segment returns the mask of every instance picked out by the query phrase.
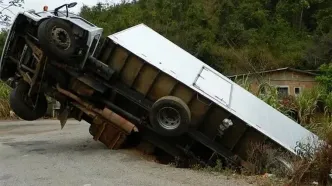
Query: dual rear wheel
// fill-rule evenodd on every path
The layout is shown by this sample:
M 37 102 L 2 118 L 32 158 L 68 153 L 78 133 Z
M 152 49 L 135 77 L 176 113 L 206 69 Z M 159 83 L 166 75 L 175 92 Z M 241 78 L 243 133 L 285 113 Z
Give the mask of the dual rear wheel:
M 165 96 L 156 101 L 153 105 L 151 109 L 149 117 L 150 123 L 155 131 L 161 135 L 166 136 L 179 136 L 188 131 L 190 126 L 191 120 L 191 115 L 190 110 L 186 103 L 178 97 L 170 96 Z

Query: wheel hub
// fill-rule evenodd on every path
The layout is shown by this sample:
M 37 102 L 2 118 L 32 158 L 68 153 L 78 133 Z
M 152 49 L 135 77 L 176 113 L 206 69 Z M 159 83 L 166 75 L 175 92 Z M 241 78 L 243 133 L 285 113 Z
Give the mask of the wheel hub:
M 175 109 L 171 107 L 165 107 L 161 109 L 160 109 L 157 115 L 157 120 L 161 127 L 162 127 L 168 130 L 173 130 L 179 127 L 181 119 L 180 113 Z
M 62 28 L 55 27 L 52 29 L 51 36 L 52 34 L 52 39 L 58 47 L 64 50 L 67 50 L 71 45 L 71 41 L 68 32 Z

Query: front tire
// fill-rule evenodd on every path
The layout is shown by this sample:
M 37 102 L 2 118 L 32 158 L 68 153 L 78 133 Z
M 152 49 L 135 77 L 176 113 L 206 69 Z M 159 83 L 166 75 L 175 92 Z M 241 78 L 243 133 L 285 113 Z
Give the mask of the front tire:
M 36 120 L 42 117 L 46 114 L 48 105 L 47 102 L 46 98 L 44 94 L 34 95 L 32 97 L 28 97 L 28 93 L 30 86 L 28 83 L 24 82 L 20 82 L 15 89 L 11 92 L 10 99 L 10 104 L 11 108 L 17 116 L 24 120 L 31 121 Z M 38 102 L 36 102 L 37 100 L 37 96 L 38 98 Z
M 44 51 L 46 55 L 50 56 L 58 60 L 65 61 L 67 61 L 72 58 L 75 52 L 76 44 L 75 36 L 74 35 L 71 26 L 66 22 L 58 18 L 52 18 L 47 20 L 46 20 L 41 23 L 38 28 L 38 36 L 39 42 L 43 51 Z

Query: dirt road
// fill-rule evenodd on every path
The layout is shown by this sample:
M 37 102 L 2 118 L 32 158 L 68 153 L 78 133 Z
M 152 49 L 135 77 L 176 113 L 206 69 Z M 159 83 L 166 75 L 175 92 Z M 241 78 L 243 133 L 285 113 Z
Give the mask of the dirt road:
M 233 186 L 238 185 L 251 185 L 246 182 L 241 180 L 229 179 L 225 176 L 218 175 L 214 175 L 210 173 L 185 169 L 177 169 L 167 165 L 161 165 L 145 159 L 133 152 L 135 150 L 122 150 L 112 151 L 105 148 L 103 144 L 93 141 L 88 131 L 88 123 L 71 121 L 61 131 L 59 121 L 44 121 L 26 122 L 19 121 L 9 122 L 0 122 L 0 185 L 3 186 L 33 186 L 58 185 L 85 186 L 120 185 L 129 186 L 134 185 L 155 186 L 168 185 L 172 186 L 181 185 L 195 185 L 199 186 L 204 185 L 216 185 L 220 186 L 227 185 Z

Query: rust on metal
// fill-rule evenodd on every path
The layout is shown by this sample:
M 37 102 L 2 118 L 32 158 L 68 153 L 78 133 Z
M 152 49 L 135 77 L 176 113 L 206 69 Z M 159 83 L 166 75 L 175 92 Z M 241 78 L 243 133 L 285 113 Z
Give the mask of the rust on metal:
M 72 79 L 71 84 L 70 82 L 71 86 L 70 84 L 71 89 L 75 91 L 78 94 L 82 96 L 89 96 L 93 95 L 94 91 L 94 90 L 85 84 L 80 81 L 76 79 Z
M 72 103 L 75 107 L 79 109 L 93 119 L 91 125 L 97 133 L 93 134 L 94 140 L 98 140 L 105 144 L 108 148 L 113 149 L 119 149 L 126 139 L 126 136 L 132 132 L 137 132 L 138 130 L 136 126 L 130 122 L 114 112 L 107 108 L 102 109 L 104 110 L 99 109 L 88 103 L 84 101 L 74 94 L 68 91 L 61 88 L 57 84 L 57 90 L 61 93 L 71 98 L 77 102 Z
M 42 60 L 43 56 L 43 51 L 36 46 L 36 45 L 32 43 L 29 39 L 25 38 L 25 40 L 27 44 L 32 50 L 33 55 L 37 60 L 39 62 Z
M 92 111 L 77 103 L 72 103 L 75 107 L 79 109 L 93 119 L 92 122 L 91 127 L 95 129 L 93 130 L 96 131 L 93 135 L 93 139 L 97 141 L 98 140 L 104 144 L 106 146 L 111 149 L 119 149 L 126 139 L 127 133 L 123 130 L 113 123 L 100 116 L 100 115 Z
M 103 116 L 110 121 L 114 123 L 124 130 L 128 133 L 129 133 L 134 130 L 135 126 L 135 125 L 130 122 L 117 114 L 109 109 L 108 108 L 104 108 L 102 112 L 102 116 Z
M 113 149 L 119 149 L 126 139 L 126 134 L 119 129 L 116 125 L 112 125 L 108 124 L 104 126 L 103 130 L 104 132 L 100 134 L 99 141 L 100 141 L 105 144 L 108 148 Z
M 25 40 L 28 46 L 32 49 L 32 53 L 33 57 L 37 60 L 36 67 L 36 68 L 34 71 L 33 77 L 32 78 L 28 77 L 22 72 L 21 73 L 24 77 L 25 75 L 25 79 L 29 79 L 28 83 L 29 82 L 31 86 L 31 87 L 28 93 L 29 97 L 30 96 L 38 90 L 36 89 L 39 89 L 40 84 L 37 83 L 37 79 L 39 78 L 40 72 L 44 72 L 45 68 L 45 66 L 48 60 L 47 56 L 45 56 L 43 55 L 43 51 L 28 39 L 26 37 Z
M 22 77 L 23 77 L 24 81 L 29 82 L 27 83 L 31 84 L 32 80 L 28 73 L 27 73 L 20 69 L 18 69 L 18 71 Z
M 61 88 L 57 85 L 57 88 L 59 92 L 73 99 L 88 109 L 97 113 L 104 117 L 111 122 L 116 124 L 117 125 L 121 128 L 128 133 L 130 133 L 133 131 L 137 130 L 136 126 L 124 118 L 119 115 L 115 114 L 113 111 L 109 112 L 110 110 L 106 108 L 103 110 L 95 108 L 94 106 L 84 101 L 77 96 L 70 92 Z M 111 113 L 115 116 L 114 117 L 107 115 Z
M 105 121 L 103 121 L 100 117 L 96 117 L 95 119 L 94 117 L 93 124 L 95 124 L 98 129 L 96 134 L 94 136 L 94 140 L 96 140 L 96 141 L 100 139 L 100 137 L 104 131 L 106 123 L 105 125 Z
M 97 114 L 87 109 L 79 104 L 75 103 L 72 103 L 73 105 L 82 111 L 86 114 L 91 118 L 94 119 L 97 115 Z
M 45 67 L 48 60 L 48 59 L 45 55 L 45 58 L 42 54 L 42 59 L 39 60 L 36 65 L 36 69 L 31 80 L 31 87 L 29 91 L 29 95 L 31 95 L 37 91 L 37 89 L 40 89 L 40 83 L 37 82 L 38 79 L 41 72 L 42 72 L 42 77 L 43 79 L 43 74 L 45 71 Z

